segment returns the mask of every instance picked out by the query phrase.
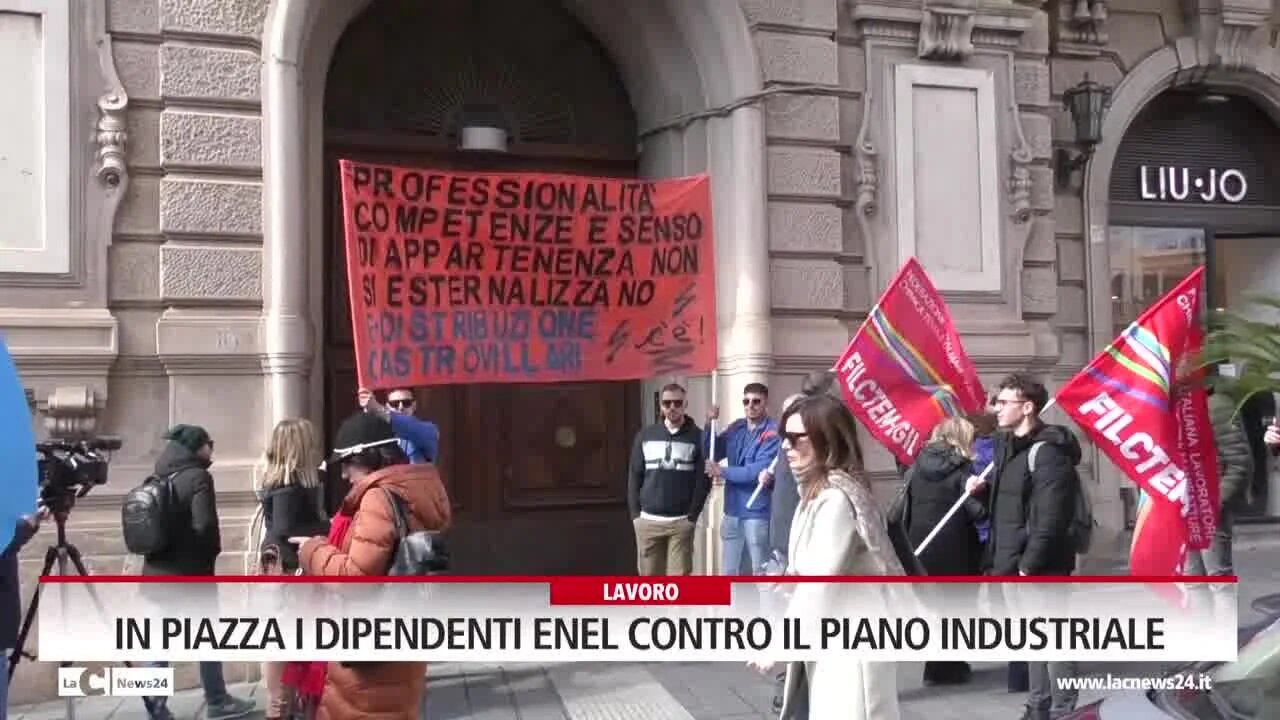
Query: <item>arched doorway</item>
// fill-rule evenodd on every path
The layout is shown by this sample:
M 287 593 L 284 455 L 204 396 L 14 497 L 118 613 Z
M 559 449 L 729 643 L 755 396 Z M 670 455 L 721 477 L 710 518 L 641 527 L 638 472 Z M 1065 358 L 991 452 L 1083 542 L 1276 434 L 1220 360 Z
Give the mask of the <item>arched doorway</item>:
M 591 34 L 555 0 L 513 3 L 502 0 L 376 0 L 346 28 L 337 45 L 327 75 L 324 108 L 325 185 L 327 189 L 324 340 L 327 437 L 354 406 L 355 381 L 336 163 L 340 157 L 452 170 L 542 171 L 627 177 L 637 174 L 636 123 L 628 95 L 612 63 Z M 518 385 L 449 385 L 417 389 L 419 416 L 437 422 L 442 433 L 440 466 L 455 506 L 455 526 L 449 536 L 456 569 L 462 573 L 633 573 L 634 553 L 626 506 L 626 471 L 630 442 L 639 425 L 639 382 Z M 460 130 L 476 113 L 501 124 L 510 139 L 505 152 L 459 150 Z
M 563 0 L 563 5 L 595 34 L 623 75 L 640 127 L 638 174 L 649 179 L 709 172 L 716 237 L 717 317 L 720 362 L 719 387 L 722 393 L 765 377 L 772 363 L 773 325 L 769 301 L 769 256 L 764 111 L 758 103 L 742 103 L 760 92 L 764 75 L 754 36 L 741 6 L 716 0 L 651 0 L 640 3 L 618 3 L 611 0 Z M 372 1 L 273 0 L 268 8 L 262 52 L 264 229 L 263 308 L 260 327 L 268 408 L 263 433 L 281 419 L 302 416 L 324 425 L 327 373 L 324 354 L 326 237 L 332 209 L 326 206 L 324 94 L 332 54 L 347 27 Z M 648 393 L 674 378 L 689 383 L 692 407 L 699 410 L 712 398 L 708 377 L 652 378 L 644 383 Z M 583 544 L 604 542 L 583 537 Z M 693 561 L 698 568 L 701 543 Z
M 1119 332 L 1196 267 L 1207 265 L 1209 311 L 1255 311 L 1248 299 L 1252 293 L 1280 294 L 1280 127 L 1251 97 L 1197 85 L 1177 87 L 1159 94 L 1138 112 L 1119 144 L 1110 176 L 1107 245 L 1112 335 Z M 1268 505 L 1270 460 L 1262 442 L 1262 417 L 1275 414 L 1275 403 L 1261 395 L 1245 407 L 1241 417 L 1255 449 L 1252 501 L 1244 511 L 1247 516 L 1264 514 Z

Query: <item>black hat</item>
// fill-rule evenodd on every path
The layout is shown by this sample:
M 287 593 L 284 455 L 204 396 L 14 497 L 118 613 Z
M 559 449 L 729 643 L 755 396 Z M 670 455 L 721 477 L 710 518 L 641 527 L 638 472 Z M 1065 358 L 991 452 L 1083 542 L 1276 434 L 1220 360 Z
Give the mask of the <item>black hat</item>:
M 344 459 L 389 445 L 393 445 L 398 442 L 389 422 L 371 414 L 359 412 L 345 419 L 336 433 L 333 451 L 325 465 L 341 463 Z
M 166 434 L 164 438 L 183 446 L 194 453 L 199 451 L 203 446 L 212 442 L 210 435 L 202 426 L 180 424 L 173 426 Z

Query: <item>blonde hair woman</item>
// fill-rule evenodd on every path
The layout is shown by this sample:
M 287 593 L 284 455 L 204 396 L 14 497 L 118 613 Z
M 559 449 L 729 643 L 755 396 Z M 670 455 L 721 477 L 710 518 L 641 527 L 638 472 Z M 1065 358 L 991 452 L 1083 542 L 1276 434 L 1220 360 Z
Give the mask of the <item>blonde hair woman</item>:
M 251 523 L 246 558 L 247 571 L 251 573 L 276 574 L 294 574 L 299 566 L 297 547 L 287 541 L 292 536 L 325 535 L 328 531 L 328 520 L 324 511 L 323 493 L 318 468 L 323 456 L 315 426 L 307 419 L 287 419 L 278 423 L 273 430 L 266 450 L 254 470 L 253 487 L 259 499 L 259 507 Z M 290 697 L 281 679 L 285 663 L 264 662 L 262 668 L 267 695 L 265 720 L 282 720 L 289 711 Z
M 966 458 L 973 459 L 973 445 L 975 434 L 975 426 L 965 417 L 953 416 L 943 420 L 934 427 L 929 440 L 929 444 L 941 444 L 953 448 Z
M 907 514 L 903 523 L 912 546 L 918 548 L 964 493 L 966 480 L 978 469 L 974 467 L 975 425 L 964 417 L 949 417 L 937 423 L 928 441 L 907 473 Z M 972 576 L 981 574 L 982 550 L 977 524 L 986 517 L 985 507 L 977 498 L 967 497 L 963 512 L 955 513 L 919 556 L 929 576 Z M 925 662 L 924 679 L 925 685 L 965 683 L 970 679 L 972 669 L 966 662 Z
M 323 534 L 327 519 L 319 470 L 323 452 L 315 426 L 305 418 L 280 420 L 273 430 L 267 447 L 253 471 L 253 489 L 259 500 L 259 506 L 250 524 L 246 553 L 246 573 L 253 574 L 261 571 L 258 561 L 263 549 L 270 547 L 280 550 L 281 571 L 292 572 L 297 569 L 297 556 L 287 541 L 288 536 Z M 319 527 L 322 532 L 312 532 Z

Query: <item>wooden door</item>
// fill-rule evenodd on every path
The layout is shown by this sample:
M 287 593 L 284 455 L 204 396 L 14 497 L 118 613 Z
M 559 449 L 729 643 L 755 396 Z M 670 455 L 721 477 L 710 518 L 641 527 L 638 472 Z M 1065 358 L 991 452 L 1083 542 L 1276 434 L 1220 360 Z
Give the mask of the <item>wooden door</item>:
M 631 574 L 635 567 L 634 540 L 626 507 L 626 468 L 632 438 L 640 425 L 639 382 L 598 382 L 594 383 L 447 385 L 417 388 L 418 416 L 436 422 L 441 432 L 440 469 L 454 507 L 454 527 L 449 534 L 454 572 L 465 574 Z M 329 228 L 326 234 L 326 436 L 330 438 L 343 419 L 355 410 L 356 377 L 347 283 L 337 159 L 348 158 L 438 169 L 566 172 L 615 176 L 634 176 L 634 162 L 510 154 L 474 154 L 435 149 L 372 149 L 366 145 L 333 143 L 326 156 Z

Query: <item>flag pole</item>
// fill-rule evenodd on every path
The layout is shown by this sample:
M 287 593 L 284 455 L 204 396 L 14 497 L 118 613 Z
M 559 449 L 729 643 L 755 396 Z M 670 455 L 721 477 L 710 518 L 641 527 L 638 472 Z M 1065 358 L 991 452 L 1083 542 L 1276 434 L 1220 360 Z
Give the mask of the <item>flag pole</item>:
M 914 554 L 918 557 L 927 547 L 971 495 L 967 486 L 964 492 L 915 550 Z M 985 482 L 988 476 L 994 467 L 994 458 L 977 478 Z M 1052 398 L 1041 410 L 1041 415 L 1056 403 L 1056 398 Z
M 716 437 L 716 418 L 709 420 L 710 433 L 709 444 L 709 455 L 708 459 L 714 460 L 715 455 Z M 718 389 L 718 370 L 712 370 L 711 377 L 711 405 L 715 407 L 718 403 L 717 401 Z
M 710 501 L 704 507 L 704 513 L 706 520 L 704 525 L 705 533 L 705 568 L 708 575 L 718 574 L 716 565 L 717 555 L 716 540 L 719 534 L 721 518 L 723 512 L 721 503 L 717 502 L 715 493 L 711 491 L 709 495 Z M 713 418 L 708 424 L 710 432 L 709 443 L 709 459 L 715 458 L 716 434 L 716 422 Z M 711 404 L 716 405 L 718 401 L 718 368 L 713 368 L 711 375 Z M 695 468 L 695 472 L 705 472 L 705 468 Z

